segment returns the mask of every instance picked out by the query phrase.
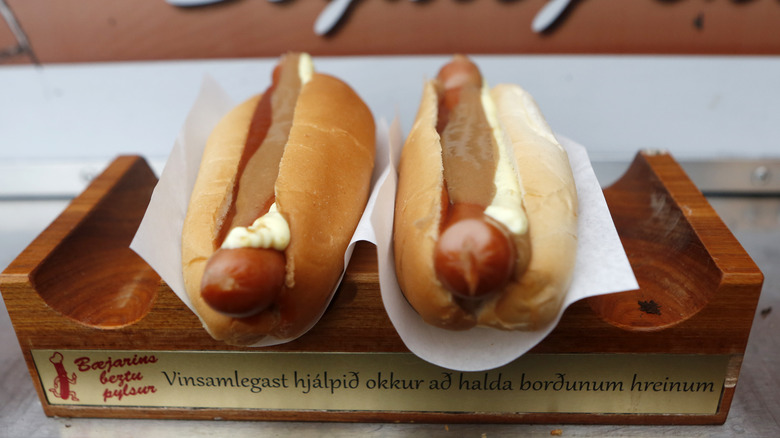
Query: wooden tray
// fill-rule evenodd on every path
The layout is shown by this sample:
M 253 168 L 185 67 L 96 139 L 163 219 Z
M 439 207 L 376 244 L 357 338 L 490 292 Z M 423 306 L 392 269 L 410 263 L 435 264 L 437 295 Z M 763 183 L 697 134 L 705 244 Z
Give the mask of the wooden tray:
M 622 179 L 603 191 L 641 289 L 579 301 L 567 309 L 557 328 L 530 352 L 505 368 L 478 373 L 456 373 L 427 364 L 410 354 L 396 333 L 381 304 L 374 246 L 359 242 L 344 279 L 328 311 L 314 329 L 294 342 L 258 350 L 227 346 L 210 338 L 194 315 L 147 264 L 128 248 L 157 180 L 142 157 L 121 156 L 7 267 L 0 278 L 0 288 L 45 413 L 50 416 L 81 417 L 293 420 L 306 421 L 487 422 L 657 424 L 718 424 L 726 421 L 763 281 L 761 272 L 673 158 L 665 153 L 639 152 Z M 708 408 L 687 410 L 688 383 L 698 383 Z M 217 380 L 195 374 L 188 366 L 216 367 Z M 625 373 L 625 381 L 605 380 L 605 373 Z M 88 401 L 92 390 L 101 392 L 103 401 Z M 540 374 L 556 366 L 561 368 L 548 376 Z

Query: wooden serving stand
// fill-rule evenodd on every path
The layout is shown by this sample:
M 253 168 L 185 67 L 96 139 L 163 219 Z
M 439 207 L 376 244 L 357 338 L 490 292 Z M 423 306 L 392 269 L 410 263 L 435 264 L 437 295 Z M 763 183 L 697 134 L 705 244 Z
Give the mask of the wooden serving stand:
M 53 365 L 58 351 L 121 351 L 137 357 L 157 352 L 227 352 L 250 353 L 258 349 L 229 346 L 211 339 L 195 316 L 144 261 L 128 248 L 157 180 L 142 157 L 119 157 L 1 274 L 0 288 L 45 413 L 49 416 L 196 419 L 244 419 L 314 421 L 674 424 L 716 424 L 725 422 L 732 400 L 763 281 L 762 273 L 672 157 L 665 153 L 640 152 L 623 177 L 603 192 L 641 289 L 583 300 L 569 307 L 555 330 L 528 354 L 533 357 L 569 358 L 603 356 L 725 357 L 724 375 L 714 412 L 698 414 L 566 411 L 538 412 L 509 409 L 491 412 L 465 412 L 408 410 L 300 409 L 269 409 L 130 405 L 110 406 L 53 403 L 52 393 L 71 390 L 83 394 L 75 382 L 54 387 L 40 373 L 48 361 L 34 360 L 35 351 L 45 351 Z M 375 249 L 370 243 L 360 242 L 334 300 L 318 325 L 299 340 L 261 350 L 276 353 L 401 353 L 411 357 L 385 313 L 380 296 Z M 75 364 L 66 363 L 61 377 L 75 379 Z M 626 382 L 624 392 L 639 388 Z

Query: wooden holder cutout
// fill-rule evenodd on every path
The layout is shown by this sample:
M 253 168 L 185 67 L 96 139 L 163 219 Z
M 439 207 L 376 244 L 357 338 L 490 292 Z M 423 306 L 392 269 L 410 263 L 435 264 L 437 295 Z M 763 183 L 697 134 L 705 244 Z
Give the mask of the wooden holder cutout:
M 121 156 L 7 267 L 0 278 L 0 288 L 46 414 L 69 417 L 198 418 L 335 421 L 494 422 L 651 424 L 712 424 L 725 422 L 733 395 L 763 281 L 761 272 L 672 157 L 665 153 L 640 152 L 622 179 L 603 191 L 640 286 L 639 290 L 596 297 L 570 305 L 556 329 L 529 353 L 550 354 L 658 353 L 663 354 L 729 355 L 729 369 L 716 415 L 668 415 L 553 413 L 471 414 L 396 412 L 259 411 L 234 409 L 136 408 L 49 405 L 31 351 L 53 349 L 172 351 L 249 351 L 253 349 L 229 346 L 210 338 L 197 318 L 128 246 L 139 224 L 157 179 L 141 157 Z M 382 308 L 374 246 L 360 241 L 331 307 L 313 330 L 297 340 L 267 349 L 280 352 L 408 352 Z

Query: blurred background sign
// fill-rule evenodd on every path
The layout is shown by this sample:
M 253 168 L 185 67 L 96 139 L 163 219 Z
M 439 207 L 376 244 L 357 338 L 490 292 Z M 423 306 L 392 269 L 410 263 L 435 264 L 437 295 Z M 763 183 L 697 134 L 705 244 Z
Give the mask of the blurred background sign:
M 399 117 L 403 131 L 408 130 L 416 113 L 422 81 L 432 76 L 453 52 L 474 55 L 489 83 L 517 82 L 534 95 L 554 130 L 587 146 L 592 159 L 599 165 L 613 161 L 616 176 L 640 148 L 669 149 L 679 160 L 703 163 L 701 169 L 714 169 L 713 161 L 760 160 L 728 178 L 728 185 L 780 189 L 780 178 L 775 177 L 780 147 L 780 0 L 192 0 L 0 0 L 0 198 L 43 194 L 69 196 L 80 191 L 87 180 L 118 154 L 140 154 L 161 168 L 205 76 L 213 76 L 235 102 L 263 90 L 278 56 L 288 50 L 313 53 L 317 69 L 345 79 L 368 103 L 377 119 Z M 725 173 L 699 172 L 710 175 L 721 187 Z M 755 178 L 752 168 L 768 168 L 765 178 Z
M 416 54 L 451 53 L 454 49 L 466 53 L 503 54 L 666 54 L 751 55 L 780 53 L 780 1 L 774 0 L 428 0 L 138 0 L 2 0 L 28 38 L 30 51 L 5 52 L 5 62 L 22 63 L 38 61 L 42 63 L 254 57 L 274 57 L 286 50 L 307 51 L 315 55 Z M 6 26 L 0 26 L 0 48 L 15 47 L 21 42 Z

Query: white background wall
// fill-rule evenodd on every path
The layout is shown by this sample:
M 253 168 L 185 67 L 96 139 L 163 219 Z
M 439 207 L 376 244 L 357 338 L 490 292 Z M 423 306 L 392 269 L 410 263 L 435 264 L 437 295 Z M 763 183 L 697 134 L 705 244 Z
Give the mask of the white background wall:
M 529 90 L 536 98 L 553 129 L 587 146 L 593 161 L 628 161 L 641 148 L 669 149 L 678 160 L 706 160 L 729 158 L 780 158 L 780 57 L 530 56 L 476 56 L 488 83 L 515 82 Z M 266 88 L 275 59 L 255 59 L 29 66 L 0 66 L 0 197 L 29 192 L 77 192 L 85 180 L 118 154 L 139 154 L 158 165 L 164 162 L 205 74 L 213 76 L 236 102 Z M 407 132 L 415 115 L 423 81 L 435 74 L 448 57 L 402 57 L 316 58 L 316 70 L 342 77 L 365 98 L 377 118 L 400 116 L 403 132 Z

